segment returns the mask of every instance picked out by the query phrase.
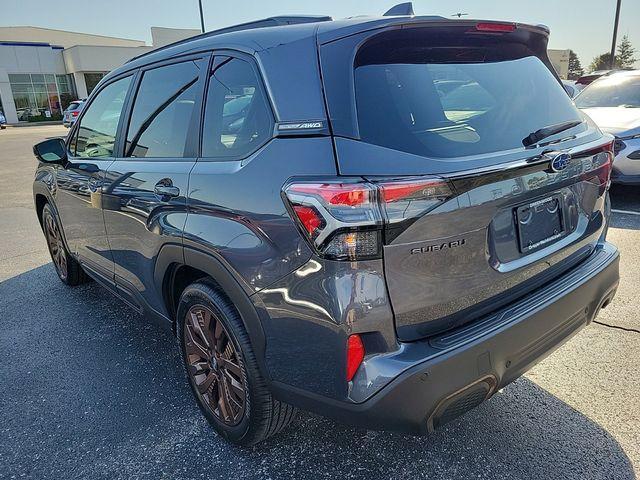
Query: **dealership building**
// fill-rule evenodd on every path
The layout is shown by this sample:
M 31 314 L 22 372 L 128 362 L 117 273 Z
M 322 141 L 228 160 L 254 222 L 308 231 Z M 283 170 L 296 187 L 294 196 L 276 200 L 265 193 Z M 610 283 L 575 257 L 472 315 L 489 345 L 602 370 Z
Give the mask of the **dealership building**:
M 4 112 L 8 123 L 60 120 L 64 110 L 72 100 L 86 98 L 104 75 L 134 57 L 156 48 L 199 34 L 200 30 L 151 27 L 152 45 L 147 45 L 144 41 L 25 26 L 0 27 L 0 111 Z M 569 50 L 549 50 L 549 57 L 561 77 L 566 78 L 568 71 Z
M 0 27 L 0 108 L 9 123 L 60 120 L 63 111 L 72 100 L 86 98 L 104 75 L 133 57 L 170 43 L 199 34 L 200 30 L 151 27 L 152 45 L 148 45 L 143 41 L 24 26 L 13 27 Z

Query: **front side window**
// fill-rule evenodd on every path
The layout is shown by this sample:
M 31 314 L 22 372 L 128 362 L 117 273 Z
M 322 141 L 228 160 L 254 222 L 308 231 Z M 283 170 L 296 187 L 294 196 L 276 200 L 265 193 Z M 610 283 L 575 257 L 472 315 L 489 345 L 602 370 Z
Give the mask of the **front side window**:
M 159 67 L 144 72 L 134 103 L 128 130 L 125 156 L 129 157 L 182 158 L 185 154 L 189 130 L 198 92 L 198 81 L 203 60 L 196 60 Z
M 239 158 L 247 156 L 265 143 L 271 136 L 273 129 L 273 120 L 267 100 L 259 78 L 256 72 L 248 62 L 237 58 L 217 57 L 210 75 L 203 128 L 202 157 Z
M 112 83 L 101 90 L 88 107 L 82 118 L 72 146 L 72 153 L 79 157 L 99 158 L 104 157 L 112 157 L 114 153 L 115 140 L 117 128 L 131 80 L 130 76 Z

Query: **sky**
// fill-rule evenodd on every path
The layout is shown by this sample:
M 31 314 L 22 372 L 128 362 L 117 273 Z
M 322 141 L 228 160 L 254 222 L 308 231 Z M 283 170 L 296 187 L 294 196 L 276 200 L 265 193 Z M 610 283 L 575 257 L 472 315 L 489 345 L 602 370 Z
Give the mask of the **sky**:
M 49 0 L 0 0 L 0 26 L 35 26 L 143 40 L 151 44 L 150 27 L 199 28 L 198 0 L 66 0 L 62 2 Z M 448 17 L 458 12 L 469 13 L 468 18 L 495 19 L 547 25 L 551 28 L 550 48 L 564 49 L 569 48 L 576 51 L 585 69 L 596 55 L 610 51 L 616 0 L 415 0 L 413 4 L 416 15 L 440 15 Z M 308 14 L 329 15 L 336 19 L 350 16 L 380 14 L 401 0 L 324 0 L 320 2 L 307 2 L 300 0 L 202 0 L 206 29 L 210 30 L 275 15 L 290 14 Z M 640 69 L 640 0 L 622 0 L 618 39 L 627 34 L 638 51 L 636 67 Z

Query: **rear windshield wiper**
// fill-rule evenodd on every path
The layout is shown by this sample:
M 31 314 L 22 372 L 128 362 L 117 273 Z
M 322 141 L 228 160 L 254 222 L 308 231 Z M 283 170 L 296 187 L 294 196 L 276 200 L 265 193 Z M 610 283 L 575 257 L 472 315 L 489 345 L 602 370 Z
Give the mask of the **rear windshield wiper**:
M 529 147 L 538 143 L 542 140 L 550 136 L 557 134 L 574 127 L 580 125 L 583 121 L 569 121 L 541 128 L 533 132 L 523 139 L 522 142 L 525 147 Z

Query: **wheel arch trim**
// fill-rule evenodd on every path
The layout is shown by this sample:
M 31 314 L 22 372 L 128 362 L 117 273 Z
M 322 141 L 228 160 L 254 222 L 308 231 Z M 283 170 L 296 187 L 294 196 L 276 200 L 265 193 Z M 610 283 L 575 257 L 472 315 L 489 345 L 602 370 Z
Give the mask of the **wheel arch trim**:
M 226 266 L 219 260 L 212 256 L 196 249 L 174 245 L 167 245 L 161 249 L 156 262 L 154 278 L 157 291 L 162 294 L 167 305 L 171 305 L 167 296 L 172 294 L 172 289 L 175 273 L 178 269 L 185 266 L 193 268 L 203 272 L 211 278 L 220 288 L 237 310 L 249 337 L 261 373 L 266 380 L 270 382 L 271 377 L 268 372 L 265 361 L 266 337 L 263 328 L 260 314 L 255 304 Z M 168 312 L 172 319 L 175 334 L 175 314 L 168 308 Z

